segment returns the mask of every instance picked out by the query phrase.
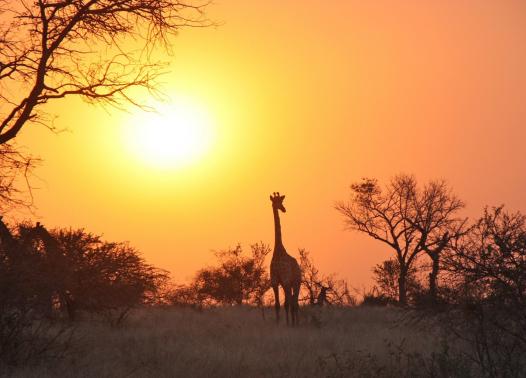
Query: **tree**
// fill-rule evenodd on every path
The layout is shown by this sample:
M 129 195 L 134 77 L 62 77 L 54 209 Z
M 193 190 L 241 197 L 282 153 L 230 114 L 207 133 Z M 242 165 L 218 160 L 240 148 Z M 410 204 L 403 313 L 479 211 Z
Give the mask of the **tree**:
M 486 208 L 482 216 L 473 227 L 452 245 L 452 251 L 445 256 L 444 262 L 452 291 L 451 299 L 452 305 L 447 313 L 450 319 L 441 323 L 450 327 L 452 331 L 470 344 L 472 348 L 473 358 L 489 376 L 523 376 L 526 369 L 526 361 L 524 357 L 526 353 L 526 216 L 518 212 L 510 213 L 502 207 Z
M 21 311 L 21 309 L 29 309 L 39 318 L 51 316 L 54 304 L 65 309 L 65 277 L 69 276 L 69 266 L 65 262 L 63 254 L 59 251 L 49 249 L 47 241 L 41 236 L 43 227 L 39 225 L 35 227 L 29 224 L 19 224 L 16 232 L 12 232 L 0 218 L 0 234 L 2 257 L 2 280 L 0 284 L 2 295 L 0 301 L 3 307 L 9 308 L 13 311 Z
M 203 304 L 201 299 L 198 294 L 198 290 L 194 283 L 190 284 L 178 284 L 174 285 L 168 289 L 165 298 L 165 304 L 181 307 L 188 307 L 201 308 Z
M 251 256 L 245 256 L 240 245 L 235 248 L 216 252 L 219 264 L 218 266 L 201 269 L 197 274 L 191 286 L 197 291 L 197 296 L 201 302 L 227 304 L 232 305 L 251 304 L 255 304 L 259 306 L 263 304 L 263 295 L 270 287 L 270 281 L 264 263 L 265 258 L 271 250 L 268 246 L 262 243 L 259 243 L 251 245 Z M 179 288 L 179 293 L 182 293 L 181 288 Z
M 66 323 L 49 322 L 50 318 L 67 316 L 73 321 L 79 311 L 101 314 L 113 322 L 121 322 L 131 307 L 149 302 L 167 277 L 166 273 L 145 263 L 136 250 L 125 243 L 110 243 L 101 241 L 99 237 L 80 230 L 60 230 L 49 233 L 42 225 L 20 224 L 12 231 L 0 218 L 0 365 L 26 364 L 30 359 L 35 361 L 41 358 L 55 358 L 67 350 L 71 333 Z
M 400 175 L 393 178 L 383 190 L 375 179 L 363 179 L 362 182 L 351 184 L 351 201 L 337 203 L 336 208 L 345 218 L 346 223 L 349 229 L 362 232 L 386 244 L 394 250 L 400 267 L 398 300 L 404 306 L 407 302 L 407 294 L 406 281 L 408 272 L 418 253 L 423 250 L 415 228 L 407 221 L 412 211 L 412 200 L 416 194 L 416 181 L 413 176 Z
M 168 277 L 166 272 L 146 263 L 137 250 L 127 243 L 119 243 L 102 241 L 100 236 L 94 235 L 83 230 L 59 229 L 52 232 L 60 246 L 71 269 L 67 278 L 67 289 L 71 298 L 73 308 L 70 312 L 70 318 L 74 318 L 76 311 L 83 311 L 103 314 L 109 316 L 117 315 L 117 319 L 109 319 L 119 321 L 135 306 L 152 302 Z
M 118 0 L 54 0 L 16 1 L 0 0 L 0 211 L 5 212 L 13 207 L 32 205 L 31 187 L 28 178 L 37 160 L 32 156 L 25 153 L 13 142 L 21 129 L 28 123 L 37 123 L 53 129 L 52 117 L 44 111 L 44 104 L 67 97 L 78 96 L 90 103 L 106 104 L 121 108 L 128 104 L 148 108 L 137 99 L 137 89 L 146 90 L 149 95 L 156 95 L 157 79 L 163 72 L 164 63 L 153 60 L 153 52 L 160 46 L 170 53 L 170 39 L 182 27 L 206 26 L 212 24 L 203 13 L 209 0 Z
M 169 50 L 171 36 L 175 35 L 181 27 L 210 25 L 203 12 L 208 1 L 145 0 L 41 0 L 16 2 L 0 0 L 0 145 L 12 140 L 29 121 L 50 125 L 41 107 L 48 102 L 71 96 L 79 96 L 91 103 L 103 103 L 119 107 L 127 104 L 140 105 L 129 91 L 134 88 L 143 88 L 152 92 L 162 68 L 160 63 L 151 61 L 152 52 L 160 45 Z M 133 52 L 130 41 L 141 45 L 138 52 Z
M 79 312 L 100 313 L 106 315 L 118 314 L 124 316 L 132 307 L 150 302 L 167 278 L 167 273 L 146 263 L 135 249 L 126 243 L 115 243 L 103 241 L 100 237 L 81 230 L 61 229 L 49 232 L 41 225 L 19 224 L 17 233 L 10 231 L 4 223 L 0 221 L 0 307 L 18 311 L 23 308 L 29 308 L 36 317 L 50 317 L 59 314 L 74 320 Z
M 19 148 L 15 148 L 13 143 L 0 144 L 0 214 L 5 214 L 14 208 L 29 207 L 33 204 L 33 200 L 29 180 L 32 171 L 40 160 L 24 152 Z
M 449 254 L 445 263 L 448 271 L 457 282 L 463 295 L 458 299 L 467 298 L 473 303 L 478 302 L 490 303 L 496 301 L 501 306 L 510 306 L 521 310 L 520 313 L 526 315 L 526 216 L 519 212 L 509 213 L 502 206 L 490 209 L 486 208 L 483 215 L 463 238 L 453 246 L 453 252 Z
M 388 300 L 388 302 L 393 303 L 397 301 L 399 290 L 398 285 L 399 281 L 400 269 L 397 259 L 389 259 L 377 265 L 373 268 L 374 281 L 376 282 L 378 295 Z M 415 266 L 411 266 L 407 273 L 406 282 L 408 298 L 414 300 L 423 291 L 417 277 L 417 269 Z
M 355 298 L 351 295 L 346 280 L 335 278 L 335 275 L 325 275 L 321 273 L 312 260 L 308 251 L 304 249 L 299 249 L 300 261 L 300 265 L 302 273 L 302 295 L 299 301 L 313 305 L 323 305 L 323 302 L 331 305 L 348 306 L 356 304 Z
M 451 239 L 462 233 L 464 221 L 456 217 L 458 211 L 465 205 L 453 195 L 444 181 L 432 181 L 421 189 L 417 185 L 416 179 L 412 176 L 402 174 L 395 177 L 382 189 L 376 179 L 364 179 L 360 182 L 351 185 L 351 197 L 349 201 L 336 203 L 336 208 L 345 218 L 346 223 L 349 229 L 364 233 L 386 244 L 395 251 L 397 264 L 399 268 L 398 285 L 398 302 L 404 306 L 407 302 L 407 277 L 412 266 L 422 252 L 426 252 L 433 260 L 433 265 L 430 277 L 430 291 L 434 297 L 436 293 L 436 279 L 439 267 L 439 256 Z
M 431 260 L 431 270 L 429 274 L 429 298 L 432 303 L 436 303 L 438 299 L 437 286 L 437 281 L 440 268 L 440 258 L 442 254 L 448 247 L 452 241 L 456 240 L 464 234 L 467 230 L 467 218 L 458 218 L 458 212 L 464 208 L 465 204 L 454 194 L 445 181 L 439 180 L 430 182 L 423 187 L 422 191 L 417 191 L 412 203 L 413 211 L 408 219 L 411 225 L 415 227 L 418 231 L 422 249 L 428 256 Z

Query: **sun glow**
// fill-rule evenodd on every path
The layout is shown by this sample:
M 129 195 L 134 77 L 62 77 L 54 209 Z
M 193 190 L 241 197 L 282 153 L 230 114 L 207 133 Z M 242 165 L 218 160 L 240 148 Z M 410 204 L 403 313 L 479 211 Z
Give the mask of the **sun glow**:
M 155 107 L 157 112 L 141 112 L 133 116 L 131 128 L 126 128 L 129 139 L 128 143 L 134 154 L 146 163 L 157 167 L 168 168 L 186 166 L 202 157 L 209 151 L 213 137 L 212 123 L 208 113 L 204 109 L 188 101 L 178 100 L 171 104 L 163 104 Z

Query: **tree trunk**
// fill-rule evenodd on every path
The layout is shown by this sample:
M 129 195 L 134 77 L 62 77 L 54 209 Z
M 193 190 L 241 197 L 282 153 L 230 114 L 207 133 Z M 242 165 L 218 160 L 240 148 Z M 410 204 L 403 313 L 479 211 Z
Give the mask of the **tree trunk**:
M 400 274 L 398 280 L 399 288 L 398 286 L 399 292 L 399 304 L 403 306 L 407 305 L 407 289 L 406 285 L 407 273 L 407 268 L 405 267 L 400 266 Z
M 439 271 L 440 266 L 439 265 L 439 260 L 440 256 L 439 253 L 432 253 L 434 254 L 429 254 L 432 260 L 432 270 L 430 274 L 429 275 L 429 292 L 430 300 L 432 304 L 436 304 L 437 302 L 437 279 Z

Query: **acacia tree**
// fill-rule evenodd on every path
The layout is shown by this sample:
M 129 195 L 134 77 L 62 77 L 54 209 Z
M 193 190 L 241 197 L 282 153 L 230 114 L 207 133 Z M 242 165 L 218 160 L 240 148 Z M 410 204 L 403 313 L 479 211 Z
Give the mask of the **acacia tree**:
M 430 278 L 430 284 L 433 288 L 433 295 L 436 296 L 436 278 L 438 274 L 438 257 L 451 239 L 462 232 L 465 221 L 456 218 L 456 213 L 465 205 L 453 195 L 444 181 L 432 181 L 421 189 L 417 185 L 416 179 L 412 176 L 403 174 L 394 177 L 383 189 L 375 179 L 364 179 L 360 182 L 351 185 L 351 197 L 349 201 L 336 203 L 336 208 L 345 218 L 346 223 L 349 229 L 364 233 L 386 244 L 395 251 L 399 271 L 398 278 L 398 302 L 404 306 L 407 302 L 407 279 L 409 272 L 419 255 L 424 251 L 434 258 L 432 272 Z
M 166 272 L 147 263 L 142 257 L 138 251 L 127 243 L 104 242 L 100 236 L 89 233 L 81 229 L 77 230 L 69 229 L 59 229 L 53 231 L 53 237 L 57 242 L 69 266 L 69 272 L 64 269 L 55 273 L 55 277 L 45 277 L 48 281 L 53 281 L 63 275 L 62 279 L 70 296 L 69 317 L 74 320 L 76 310 L 103 314 L 111 320 L 121 321 L 134 306 L 155 302 L 155 299 L 168 277 Z
M 67 316 L 73 321 L 79 311 L 113 315 L 117 314 L 121 320 L 133 306 L 151 303 L 156 297 L 167 279 L 167 273 L 146 263 L 138 251 L 126 243 L 105 242 L 99 236 L 88 233 L 83 230 L 61 229 L 49 232 L 41 225 L 19 224 L 17 233 L 12 233 L 0 218 L 0 293 L 0 309 L 4 308 L 20 310 L 29 308 L 34 316 L 52 317 L 56 313 Z
M 268 245 L 261 243 L 251 244 L 250 255 L 244 254 L 241 246 L 216 252 L 219 265 L 200 269 L 190 286 L 196 293 L 195 297 L 202 303 L 217 304 L 255 304 L 259 306 L 263 305 L 263 296 L 270 287 L 270 283 L 264 262 L 271 250 Z M 183 287 L 179 287 L 176 297 L 182 298 L 186 297 L 188 292 Z

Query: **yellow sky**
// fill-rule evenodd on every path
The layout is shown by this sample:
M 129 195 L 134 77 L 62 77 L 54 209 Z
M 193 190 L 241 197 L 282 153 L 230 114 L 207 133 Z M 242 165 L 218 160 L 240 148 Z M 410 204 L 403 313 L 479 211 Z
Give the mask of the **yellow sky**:
M 522 1 L 459 0 L 365 1 L 265 1 L 219 0 L 209 10 L 210 17 L 223 22 L 218 28 L 183 30 L 175 40 L 169 75 L 163 76 L 163 91 L 169 96 L 201 106 L 211 118 L 215 137 L 207 153 L 191 164 L 177 169 L 158 168 L 145 164 L 125 143 L 130 128 L 145 117 L 86 105 L 75 99 L 49 105 L 48 110 L 59 115 L 54 125 L 69 130 L 57 136 L 42 128 L 27 128 L 18 140 L 44 159 L 35 194 L 38 218 L 48 227 L 63 226 L 83 227 L 113 240 L 129 240 L 153 264 L 171 270 L 175 279 L 182 280 L 212 260 L 211 250 L 260 241 L 273 243 L 272 213 L 268 194 L 278 190 L 286 195 L 287 213 L 282 216 L 284 244 L 293 256 L 299 247 L 308 248 L 324 273 L 335 272 L 355 286 L 368 285 L 373 265 L 391 256 L 389 249 L 360 235 L 344 231 L 342 220 L 333 208 L 333 202 L 347 197 L 349 183 L 368 175 L 384 181 L 400 172 L 414 173 L 420 181 L 445 177 L 468 205 L 467 213 L 477 216 L 483 206 L 505 203 L 512 209 L 526 211 L 524 163 L 526 63 L 526 3 Z

